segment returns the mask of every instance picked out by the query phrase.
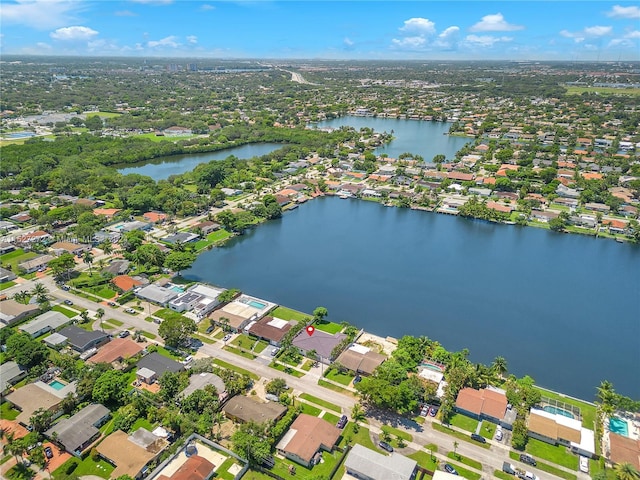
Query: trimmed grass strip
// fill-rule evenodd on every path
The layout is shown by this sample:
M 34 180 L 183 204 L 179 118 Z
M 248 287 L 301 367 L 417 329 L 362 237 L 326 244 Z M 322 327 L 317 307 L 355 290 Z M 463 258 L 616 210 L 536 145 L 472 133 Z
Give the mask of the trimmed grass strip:
M 236 372 L 242 374 L 246 375 L 255 380 L 259 380 L 260 376 L 254 373 L 219 359 L 213 359 L 213 363 L 219 366 Z
M 334 404 L 319 398 L 306 393 L 302 393 L 299 397 L 303 399 L 311 402 L 315 404 L 323 407 L 326 409 L 339 413 L 342 411 L 340 407 Z

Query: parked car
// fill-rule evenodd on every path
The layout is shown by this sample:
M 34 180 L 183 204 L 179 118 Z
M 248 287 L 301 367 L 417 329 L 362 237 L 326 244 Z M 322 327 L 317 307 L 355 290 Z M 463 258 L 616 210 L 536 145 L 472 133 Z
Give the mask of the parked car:
M 353 383 L 354 385 L 360 382 L 362 379 L 360 375 L 356 375 L 353 381 Z
M 182 362 L 182 363 L 186 365 L 187 364 L 193 361 L 193 357 L 191 355 L 187 355 L 189 356 L 186 356 Z
M 438 411 L 438 408 L 435 406 L 431 406 L 429 410 L 429 414 L 431 417 L 435 417 Z
M 474 433 L 471 434 L 471 439 L 472 439 L 481 443 L 486 443 L 486 439 L 482 436 L 478 434 Z
M 130 331 L 126 330 L 122 330 L 118 335 L 119 338 L 125 338 L 130 335 Z
M 111 301 L 110 302 L 109 300 L 108 305 L 112 307 L 116 307 L 118 305 L 115 302 Z
M 580 471 L 587 473 L 589 472 L 589 462 L 588 458 L 584 456 L 580 456 L 579 465 Z
M 73 305 L 73 302 L 71 300 L 65 299 L 63 303 L 67 305 Z
M 206 329 L 206 333 L 209 334 L 215 329 L 215 326 L 212 325 L 210 326 Z
M 379 447 L 386 451 L 391 453 L 392 452 L 394 451 L 393 447 L 388 443 L 383 441 L 380 441 L 378 444 Z
M 495 437 L 495 438 L 497 441 L 501 441 L 503 438 L 503 434 L 502 430 L 496 430 Z
M 137 311 L 132 308 L 127 308 L 126 307 L 125 312 L 131 314 L 135 314 L 136 312 Z
M 225 342 L 231 339 L 232 335 L 230 334 L 226 334 L 223 339 L 224 343 Z
M 346 426 L 348 419 L 346 415 L 342 415 L 340 419 L 338 421 L 336 427 L 342 429 Z
M 527 454 L 520 454 L 520 456 L 519 458 L 521 462 L 534 466 L 538 465 L 537 464 L 536 460 L 534 458 Z
M 63 284 L 60 288 L 65 291 L 69 291 L 70 289 L 71 288 L 67 285 Z
M 49 459 L 53 458 L 53 452 L 51 448 L 51 447 L 48 446 L 44 448 L 44 452 L 47 459 Z
M 274 347 L 271 351 L 270 355 L 272 356 L 276 356 L 280 349 L 278 347 Z
M 446 472 L 454 475 L 459 475 L 455 468 L 451 465 L 447 463 L 447 464 L 444 465 L 444 468 Z

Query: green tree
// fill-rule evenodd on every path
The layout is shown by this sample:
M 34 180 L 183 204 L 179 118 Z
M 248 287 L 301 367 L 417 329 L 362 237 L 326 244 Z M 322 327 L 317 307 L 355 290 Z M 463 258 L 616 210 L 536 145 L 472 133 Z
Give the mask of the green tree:
M 134 255 L 135 260 L 139 265 L 147 267 L 162 267 L 165 261 L 165 255 L 156 244 L 145 244 L 138 247 L 135 252 Z
M 27 368 L 31 368 L 43 363 L 48 357 L 49 352 L 46 346 L 42 343 L 31 338 L 30 334 L 18 332 L 11 335 L 6 342 L 6 353 L 8 357 L 14 360 L 19 364 Z
M 169 402 L 177 397 L 177 396 L 186 386 L 187 382 L 185 376 L 178 372 L 172 372 L 168 371 L 163 373 L 159 380 L 160 388 L 160 396 L 165 402 Z
M 314 319 L 317 321 L 323 321 L 326 316 L 327 318 L 328 312 L 328 310 L 324 307 L 317 307 L 313 312 Z
M 180 275 L 181 271 L 185 270 L 191 267 L 196 258 L 194 254 L 190 252 L 181 252 L 173 251 L 167 255 L 164 263 L 165 267 L 166 267 Z
M 185 343 L 191 334 L 197 330 L 197 326 L 193 320 L 182 316 L 178 317 L 171 317 L 163 321 L 160 325 L 158 332 L 165 342 L 167 346 L 177 348 Z
M 93 400 L 106 405 L 118 405 L 125 400 L 128 383 L 127 384 L 128 376 L 119 370 L 108 370 L 101 375 L 95 382 L 92 393 Z
M 145 233 L 140 230 L 132 230 L 124 234 L 120 243 L 124 248 L 128 252 L 133 252 L 142 245 L 145 238 Z
M 265 389 L 266 393 L 272 394 L 278 396 L 286 390 L 287 390 L 287 385 L 285 380 L 281 378 L 275 378 L 265 385 Z
M 631 463 L 627 462 L 623 462 L 618 464 L 613 467 L 615 472 L 617 480 L 636 480 L 640 479 L 640 473 Z
M 365 412 L 361 404 L 357 403 L 353 405 L 352 409 L 351 414 L 353 421 L 357 422 L 361 422 L 365 420 L 366 416 L 365 417 Z
M 92 268 L 94 257 L 91 251 L 84 251 L 82 257 L 83 263 L 87 264 L 89 266 L 90 272 L 90 276 L 92 276 Z
M 260 465 L 270 456 L 271 445 L 269 440 L 265 433 L 265 425 L 257 424 L 253 422 L 249 422 L 241 425 L 237 431 L 233 434 L 232 438 L 233 450 L 242 457 L 247 459 L 251 466 Z
M 74 269 L 76 265 L 74 257 L 71 253 L 65 252 L 58 257 L 53 259 L 49 261 L 48 265 L 52 270 L 55 277 L 65 277 L 65 275 L 68 280 L 70 277 L 70 272 Z
M 29 420 L 30 424 L 33 428 L 33 430 L 39 433 L 42 433 L 50 428 L 53 418 L 53 414 L 51 411 L 40 408 L 35 411 Z
M 507 371 L 507 362 L 505 358 L 501 356 L 497 356 L 494 360 L 491 367 L 493 371 L 499 375 L 502 378 Z

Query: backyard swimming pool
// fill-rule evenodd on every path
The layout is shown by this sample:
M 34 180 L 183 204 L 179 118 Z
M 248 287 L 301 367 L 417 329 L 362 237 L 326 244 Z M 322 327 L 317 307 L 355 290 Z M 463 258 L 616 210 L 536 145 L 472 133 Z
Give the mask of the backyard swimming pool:
M 266 304 L 252 300 L 248 302 L 249 307 L 250 306 L 261 310 L 264 309 L 266 306 Z
M 558 414 L 572 419 L 576 417 L 571 413 L 565 410 L 558 408 L 554 406 L 547 405 L 543 407 L 544 412 L 545 411 L 554 414 Z
M 611 417 L 609 423 L 609 427 L 611 432 L 628 437 L 629 435 L 628 428 L 628 424 L 626 421 L 616 417 Z
M 48 385 L 57 390 L 60 390 L 62 389 L 67 385 L 57 380 L 54 380 L 48 384 Z
M 12 139 L 16 139 L 29 138 L 35 136 L 35 133 L 31 132 L 25 132 L 17 132 L 11 133 L 7 135 L 7 138 Z

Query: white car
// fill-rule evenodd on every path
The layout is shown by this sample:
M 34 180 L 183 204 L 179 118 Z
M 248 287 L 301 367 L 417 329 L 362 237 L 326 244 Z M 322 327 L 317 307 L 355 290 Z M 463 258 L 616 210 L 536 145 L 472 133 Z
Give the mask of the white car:
M 588 458 L 584 456 L 580 456 L 579 465 L 580 471 L 587 473 L 589 472 L 589 462 Z

